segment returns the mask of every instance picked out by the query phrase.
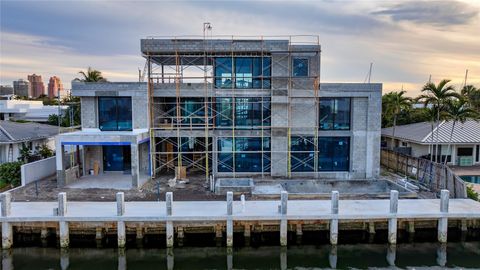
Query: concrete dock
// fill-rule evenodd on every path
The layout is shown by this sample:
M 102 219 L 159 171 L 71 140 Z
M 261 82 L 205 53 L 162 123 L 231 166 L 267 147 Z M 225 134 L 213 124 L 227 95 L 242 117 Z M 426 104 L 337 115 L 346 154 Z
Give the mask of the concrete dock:
M 189 227 L 208 227 L 220 238 L 225 233 L 227 246 L 233 246 L 233 232 L 242 231 L 247 238 L 255 226 L 267 227 L 269 226 L 280 233 L 280 245 L 286 246 L 287 231 L 296 231 L 297 235 L 302 233 L 302 227 L 312 223 L 325 224 L 324 228 L 330 231 L 330 242 L 336 245 L 339 233 L 339 224 L 359 223 L 367 224 L 366 231 L 375 232 L 375 223 L 387 222 L 388 240 L 392 245 L 396 243 L 398 224 L 403 221 L 407 230 L 413 233 L 416 222 L 432 221 L 438 229 L 438 241 L 447 242 L 447 231 L 449 226 L 458 226 L 467 231 L 469 227 L 480 227 L 480 203 L 469 199 L 449 199 L 448 191 L 444 190 L 440 199 L 398 199 L 398 192 L 392 191 L 390 200 L 339 200 L 340 194 L 332 192 L 332 200 L 289 200 L 285 191 L 280 200 L 260 201 L 233 201 L 232 193 L 227 193 L 227 201 L 174 201 L 171 193 L 167 194 L 166 201 L 156 202 L 124 202 L 123 193 L 117 193 L 117 202 L 69 202 L 65 193 L 60 193 L 58 202 L 12 202 L 8 193 L 1 194 L 2 248 L 10 248 L 13 244 L 13 227 L 38 227 L 43 235 L 47 229 L 56 231 L 61 247 L 69 247 L 69 229 L 93 227 L 100 238 L 104 230 L 116 231 L 119 247 L 125 246 L 126 234 L 132 231 L 140 238 L 148 230 L 155 229 L 166 235 L 167 246 L 173 246 L 175 233 L 179 239 Z

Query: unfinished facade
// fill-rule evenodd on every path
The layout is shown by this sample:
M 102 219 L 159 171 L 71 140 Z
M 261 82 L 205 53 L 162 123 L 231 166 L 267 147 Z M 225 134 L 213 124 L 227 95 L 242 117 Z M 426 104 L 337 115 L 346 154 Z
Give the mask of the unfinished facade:
M 81 83 L 73 84 L 73 94 L 82 98 L 82 128 L 95 131 L 96 140 L 109 135 L 112 131 L 102 131 L 97 114 L 102 97 L 131 96 L 132 123 L 143 123 L 124 132 L 141 132 L 131 145 L 147 141 L 149 159 L 139 160 L 138 167 L 146 167 L 142 162 L 148 162 L 148 170 L 152 177 L 176 173 L 178 177 L 203 176 L 207 179 L 221 177 L 295 178 L 302 177 L 326 179 L 371 179 L 379 175 L 381 94 L 381 84 L 367 83 L 320 83 L 320 60 L 321 48 L 317 37 L 288 37 L 277 38 L 210 38 L 205 39 L 175 38 L 149 38 L 141 40 L 141 51 L 146 60 L 146 83 Z

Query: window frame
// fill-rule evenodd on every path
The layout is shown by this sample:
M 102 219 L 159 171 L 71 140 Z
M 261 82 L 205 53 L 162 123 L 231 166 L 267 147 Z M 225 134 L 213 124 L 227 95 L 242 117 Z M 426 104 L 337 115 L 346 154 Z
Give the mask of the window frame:
M 239 55 L 240 56 L 226 57 L 223 56 L 214 58 L 214 87 L 217 89 L 271 89 L 271 85 L 272 63 L 270 55 L 266 56 L 247 55 L 243 56 Z M 250 69 L 251 73 L 238 73 L 239 74 L 245 74 L 242 76 L 237 76 L 237 62 L 246 59 L 250 60 Z M 231 65 L 229 69 L 231 71 L 230 76 L 222 76 L 221 74 L 217 74 L 218 67 L 225 69 L 228 68 L 225 64 L 221 63 L 217 66 L 217 59 L 221 61 L 228 62 L 224 59 L 230 59 L 229 61 Z M 247 86 L 238 87 L 237 78 L 245 79 L 249 85 Z M 231 82 L 227 84 L 222 83 L 224 78 L 230 78 Z M 251 74 L 251 76 L 244 76 L 246 74 Z M 255 71 L 260 72 L 259 74 L 255 74 Z
M 318 107 L 319 105 L 318 112 L 318 129 L 322 131 L 350 131 L 352 128 L 352 98 L 350 97 L 320 97 L 318 101 Z M 333 112 L 337 111 L 338 103 L 336 100 L 341 99 L 348 99 L 348 108 L 349 112 L 348 115 L 349 119 L 348 124 L 348 128 L 340 129 L 342 128 L 335 128 L 336 122 L 337 124 L 336 118 L 337 114 L 335 113 L 329 112 L 332 116 L 332 123 L 331 128 L 324 128 L 323 129 L 320 117 L 321 119 L 321 103 L 322 99 L 325 100 L 333 100 L 334 107 L 333 108 Z
M 299 78 L 304 78 L 309 77 L 309 73 L 310 69 L 309 70 L 310 63 L 308 62 L 310 62 L 308 57 L 293 57 L 292 62 L 292 77 Z M 296 69 L 295 61 L 298 60 L 305 60 L 306 62 L 306 75 L 296 75 L 295 72 L 295 67 Z
M 97 97 L 97 118 L 98 128 L 102 131 L 132 131 L 133 129 L 133 101 L 131 96 L 100 96 L 102 97 Z M 115 114 L 115 118 L 116 128 L 102 128 L 102 123 L 106 123 L 105 119 L 101 119 L 101 107 L 100 102 L 101 104 L 102 100 L 106 100 L 109 99 L 114 100 Z M 119 110 L 118 105 L 118 100 L 120 100 L 121 99 L 130 101 L 126 103 L 128 103 L 130 107 L 130 115 L 129 119 L 131 123 L 130 128 L 126 129 L 122 128 L 119 128 L 119 120 L 121 120 L 119 117 L 120 113 L 125 113 L 125 111 L 123 110 Z
M 318 158 L 317 171 L 320 172 L 349 172 L 351 168 L 351 149 L 352 151 L 351 144 L 351 137 L 349 136 L 319 136 L 318 139 L 318 147 L 317 160 Z M 335 139 L 346 139 L 348 149 L 346 150 L 347 154 L 346 159 L 347 157 L 346 168 L 344 169 L 334 169 L 333 164 L 334 158 L 335 160 L 335 156 L 333 153 L 329 158 L 331 163 L 333 163 L 329 165 L 331 166 L 326 169 L 322 169 L 319 167 L 323 164 L 320 160 L 320 154 L 321 156 L 322 152 L 320 149 L 320 141 L 323 137 L 324 140 L 326 138 L 330 140 L 326 143 L 329 143 L 329 147 L 328 152 L 333 151 L 333 143 Z

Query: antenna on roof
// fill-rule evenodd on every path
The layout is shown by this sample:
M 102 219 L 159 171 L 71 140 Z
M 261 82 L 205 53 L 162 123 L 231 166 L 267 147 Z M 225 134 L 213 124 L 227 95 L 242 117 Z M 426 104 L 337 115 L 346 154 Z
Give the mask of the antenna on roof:
M 429 76 L 428 83 L 432 83 L 431 82 L 432 75 L 430 74 Z
M 469 69 L 466 69 L 464 81 L 464 86 L 463 86 L 464 88 L 467 84 L 468 70 Z
M 364 81 L 365 82 L 363 83 L 368 82 L 370 85 L 372 72 L 373 62 L 371 62 L 369 68 L 369 70 L 366 77 Z

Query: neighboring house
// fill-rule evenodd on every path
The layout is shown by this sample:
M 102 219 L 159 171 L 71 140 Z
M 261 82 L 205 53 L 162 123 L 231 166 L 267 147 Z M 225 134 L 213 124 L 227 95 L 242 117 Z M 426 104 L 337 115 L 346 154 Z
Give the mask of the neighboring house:
M 303 177 L 327 179 L 373 179 L 379 176 L 381 95 L 382 85 L 377 83 L 320 83 L 320 46 L 317 42 L 303 43 L 286 38 L 278 39 L 251 39 L 247 40 L 217 39 L 202 40 L 185 38 L 180 39 L 141 39 L 141 51 L 147 62 L 146 76 L 149 83 L 94 83 L 72 82 L 72 95 L 81 97 L 82 131 L 59 135 L 57 142 L 57 179 L 60 186 L 70 182 L 72 173 L 63 169 L 66 163 L 60 154 L 67 146 L 75 145 L 83 148 L 84 155 L 79 166 L 80 174 L 120 172 L 132 178 L 132 187 L 139 187 L 152 176 L 156 177 L 176 171 L 179 177 L 199 176 L 204 177 L 271 177 L 286 178 Z
M 51 149 L 55 151 L 55 141 L 54 137 L 59 133 L 58 127 L 36 123 L 20 123 L 8 121 L 0 121 L 0 163 L 17 161 L 20 156 L 20 150 L 23 144 L 24 145 L 34 152 L 36 147 L 45 144 Z
M 398 126 L 395 129 L 394 143 L 393 148 L 416 157 L 422 157 L 429 158 L 432 152 L 434 156 L 437 154 L 438 160 L 446 158 L 449 164 L 453 165 L 470 166 L 468 165 L 480 164 L 480 122 L 469 120 L 464 123 L 456 122 L 451 140 L 453 121 L 442 121 L 437 129 L 435 125 L 432 133 L 432 122 L 424 122 Z M 382 142 L 387 148 L 392 148 L 392 139 L 393 127 L 382 128 Z M 437 152 L 433 146 L 438 143 L 440 146 Z M 452 144 L 449 153 L 448 148 L 449 143 Z
M 43 101 L 19 100 L 0 100 L 0 120 L 19 120 L 37 122 L 47 122 L 50 115 L 54 114 L 58 115 L 60 110 L 63 114 L 68 108 L 68 106 L 59 106 L 43 105 Z

